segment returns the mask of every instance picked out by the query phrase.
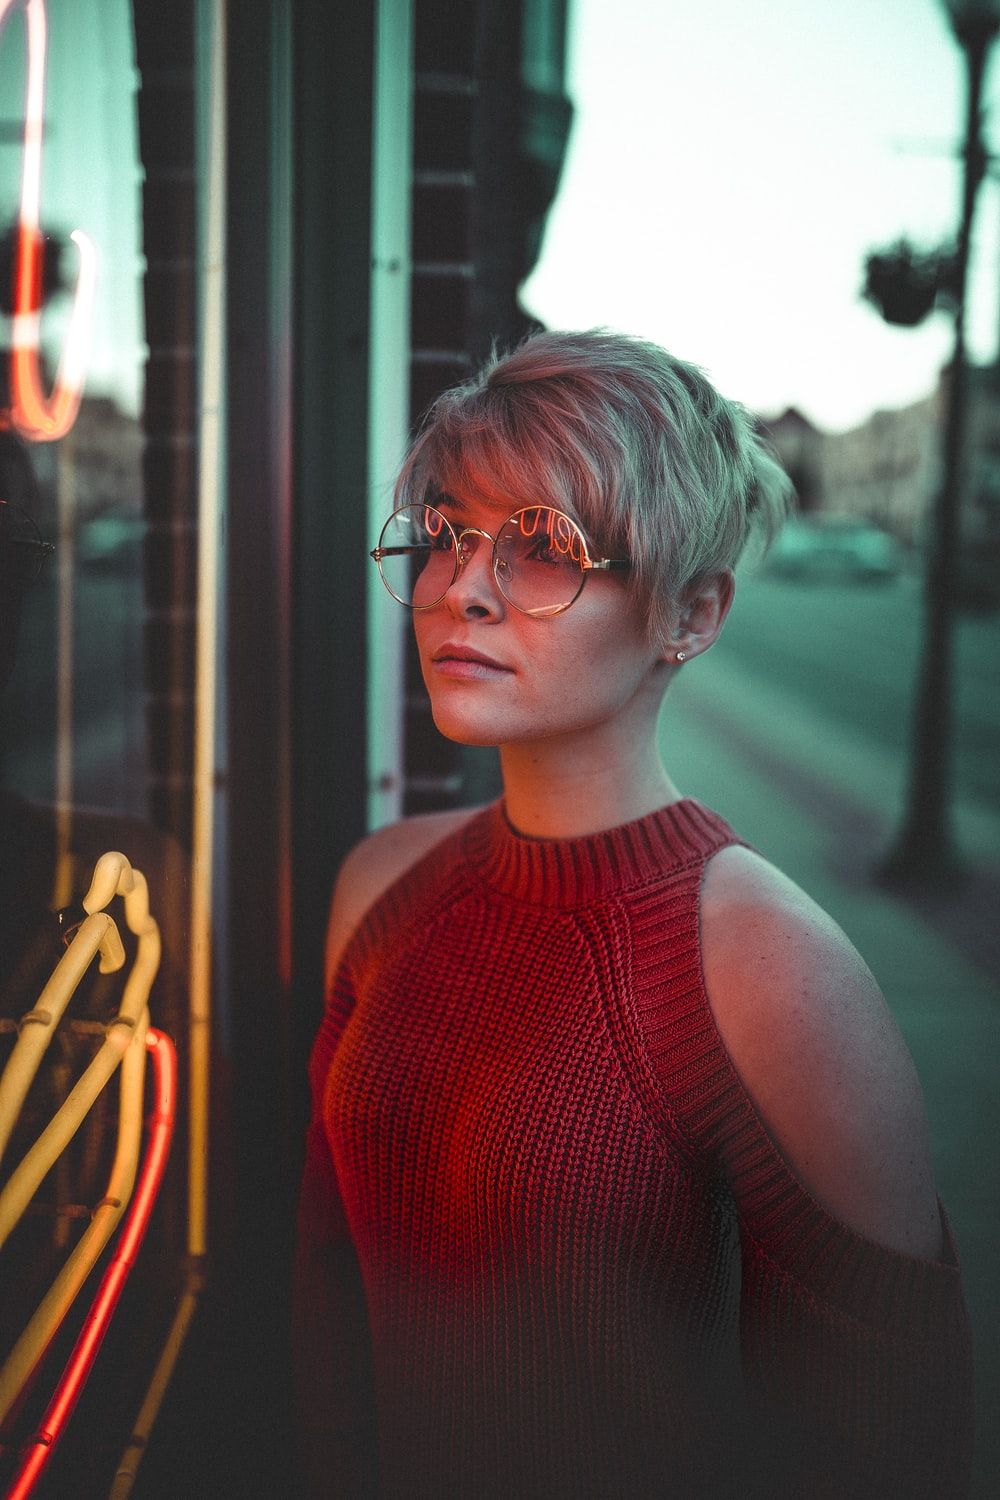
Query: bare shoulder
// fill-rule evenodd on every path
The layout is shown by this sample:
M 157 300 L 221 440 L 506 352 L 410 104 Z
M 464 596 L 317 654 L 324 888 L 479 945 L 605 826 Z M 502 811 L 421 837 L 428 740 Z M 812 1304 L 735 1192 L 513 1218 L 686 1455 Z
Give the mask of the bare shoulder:
M 325 967 L 327 988 L 330 983 L 346 944 L 368 910 L 388 887 L 437 844 L 453 833 L 481 809 L 468 807 L 409 817 L 375 830 L 352 848 L 343 861 L 334 888 L 327 931 Z
M 874 977 L 840 927 L 794 883 L 757 854 L 741 847 L 728 847 L 708 861 L 701 903 L 703 965 L 709 1002 L 725 1046 L 767 1130 L 799 1180 L 829 1212 L 860 1233 L 897 1251 L 933 1257 L 941 1251 L 941 1233 L 922 1092 L 910 1054 Z

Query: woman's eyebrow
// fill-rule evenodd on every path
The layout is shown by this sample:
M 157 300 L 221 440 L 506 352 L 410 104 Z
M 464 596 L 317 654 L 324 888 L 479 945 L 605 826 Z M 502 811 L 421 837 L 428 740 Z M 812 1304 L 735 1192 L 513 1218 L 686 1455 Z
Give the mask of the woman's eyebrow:
M 469 508 L 465 501 L 446 492 L 442 492 L 438 491 L 432 503 L 436 506 L 447 506 L 461 513 L 467 513 Z

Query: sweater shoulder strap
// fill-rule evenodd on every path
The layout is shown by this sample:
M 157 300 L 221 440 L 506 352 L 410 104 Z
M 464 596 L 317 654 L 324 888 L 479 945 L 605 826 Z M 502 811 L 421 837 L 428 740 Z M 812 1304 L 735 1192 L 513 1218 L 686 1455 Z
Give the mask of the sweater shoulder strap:
M 721 816 L 697 803 L 690 852 L 664 879 L 628 895 L 630 974 L 620 1016 L 636 1072 L 633 1081 L 651 1118 L 693 1165 L 710 1166 L 710 1143 L 717 1138 L 717 1112 L 725 1109 L 730 1081 L 728 1063 L 708 1005 L 702 967 L 700 929 L 700 898 L 705 869 L 714 854 L 731 845 L 750 847 Z

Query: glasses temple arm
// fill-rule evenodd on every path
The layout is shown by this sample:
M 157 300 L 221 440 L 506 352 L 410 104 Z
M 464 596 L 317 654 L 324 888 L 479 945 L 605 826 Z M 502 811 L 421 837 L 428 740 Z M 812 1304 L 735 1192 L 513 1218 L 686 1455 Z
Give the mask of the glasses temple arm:
M 370 556 L 377 561 L 384 557 L 395 556 L 406 556 L 443 549 L 436 549 L 426 544 L 414 544 L 403 546 L 377 547 L 371 550 Z

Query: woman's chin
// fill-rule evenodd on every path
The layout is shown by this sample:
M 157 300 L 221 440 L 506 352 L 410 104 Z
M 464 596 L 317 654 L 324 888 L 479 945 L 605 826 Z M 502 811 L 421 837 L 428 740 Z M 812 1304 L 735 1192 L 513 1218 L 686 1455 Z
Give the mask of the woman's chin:
M 499 725 L 490 722 L 487 716 L 466 712 L 457 712 L 453 706 L 435 705 L 432 701 L 432 714 L 435 726 L 440 734 L 453 742 L 468 746 L 497 747 L 505 737 Z

